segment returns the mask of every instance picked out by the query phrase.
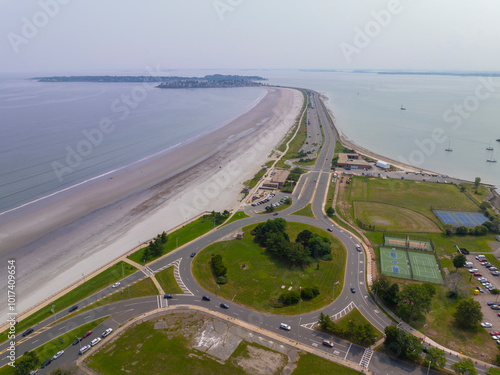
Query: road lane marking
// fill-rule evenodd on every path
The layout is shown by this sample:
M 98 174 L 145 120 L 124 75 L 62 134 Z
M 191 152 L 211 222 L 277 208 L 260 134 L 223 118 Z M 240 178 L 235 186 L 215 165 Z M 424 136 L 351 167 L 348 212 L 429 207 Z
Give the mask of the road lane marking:
M 350 343 L 348 349 L 344 358 L 345 361 L 347 357 L 347 356 L 352 345 L 352 343 Z

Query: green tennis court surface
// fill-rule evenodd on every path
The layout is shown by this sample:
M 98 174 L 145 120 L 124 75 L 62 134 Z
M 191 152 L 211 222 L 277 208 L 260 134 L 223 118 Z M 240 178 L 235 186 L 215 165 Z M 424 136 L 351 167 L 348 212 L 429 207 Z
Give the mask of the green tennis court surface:
M 389 276 L 397 277 L 401 277 L 410 279 L 411 275 L 409 267 L 409 261 L 405 250 L 398 249 L 394 248 L 380 247 L 381 272 Z

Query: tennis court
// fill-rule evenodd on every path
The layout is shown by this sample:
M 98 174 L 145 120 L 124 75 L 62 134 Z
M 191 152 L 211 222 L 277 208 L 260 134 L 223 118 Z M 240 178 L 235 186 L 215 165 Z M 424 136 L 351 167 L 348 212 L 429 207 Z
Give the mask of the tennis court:
M 394 248 L 380 247 L 381 272 L 389 276 L 406 278 L 407 279 L 411 279 L 411 275 L 409 267 L 409 259 L 408 261 L 406 250 L 403 250 Z
M 426 241 L 413 240 L 408 237 L 405 239 L 384 236 L 384 245 L 391 247 L 398 247 L 411 249 L 422 250 L 426 251 L 433 252 L 433 249 L 431 243 Z
M 466 212 L 448 211 L 432 210 L 438 218 L 444 225 L 449 224 L 455 226 L 459 226 L 474 227 L 482 224 L 488 220 L 483 214 L 475 212 Z
M 437 283 L 443 283 L 443 278 L 442 276 L 434 254 L 428 254 L 420 252 L 416 252 L 410 251 L 408 254 L 410 258 L 410 261 L 413 273 L 413 278 L 416 280 L 432 282 Z

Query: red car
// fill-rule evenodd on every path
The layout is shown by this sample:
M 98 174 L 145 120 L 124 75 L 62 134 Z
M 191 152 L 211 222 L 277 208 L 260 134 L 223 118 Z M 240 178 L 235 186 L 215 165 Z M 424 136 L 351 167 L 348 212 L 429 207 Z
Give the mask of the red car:
M 481 273 L 477 272 L 476 272 L 472 275 L 479 277 L 483 276 L 482 275 Z
M 488 333 L 492 336 L 496 336 L 500 335 L 500 332 L 496 331 L 492 331 Z
M 85 338 L 91 335 L 93 331 L 89 331 L 85 333 L 82 337 L 83 338 Z

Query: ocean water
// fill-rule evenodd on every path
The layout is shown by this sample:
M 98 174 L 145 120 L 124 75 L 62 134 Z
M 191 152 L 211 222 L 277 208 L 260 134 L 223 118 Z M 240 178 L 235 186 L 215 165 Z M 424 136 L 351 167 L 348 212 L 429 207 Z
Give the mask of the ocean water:
M 201 89 L 186 89 L 168 90 L 156 89 L 153 84 L 121 83 L 41 83 L 24 79 L 0 77 L 0 214 L 62 190 L 162 153 L 223 126 L 255 106 L 265 96 L 266 90 L 259 88 Z
M 251 71 L 246 73 L 259 74 L 269 78 L 269 83 L 314 89 L 328 97 L 327 106 L 335 116 L 337 128 L 344 136 L 360 146 L 387 157 L 424 169 L 455 177 L 473 181 L 475 177 L 480 177 L 482 181 L 500 187 L 500 142 L 495 141 L 500 138 L 500 77 L 483 77 L 436 75 L 399 75 L 370 73 L 291 71 Z M 488 163 L 486 159 L 496 159 L 499 163 Z M 487 147 L 493 147 L 494 151 L 487 151 Z M 453 152 L 445 151 L 449 146 Z

